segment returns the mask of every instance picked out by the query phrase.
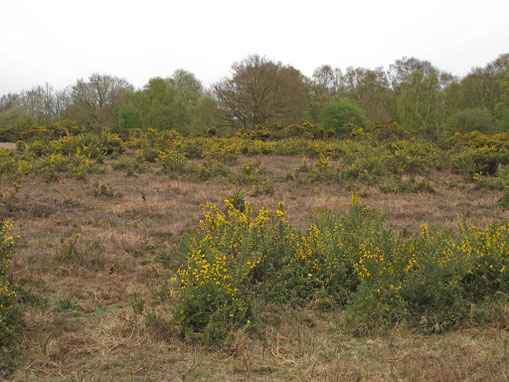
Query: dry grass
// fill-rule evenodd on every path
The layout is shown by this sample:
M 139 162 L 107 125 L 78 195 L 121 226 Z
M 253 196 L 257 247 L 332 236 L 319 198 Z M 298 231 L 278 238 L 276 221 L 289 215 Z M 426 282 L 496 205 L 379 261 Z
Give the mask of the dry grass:
M 12 152 L 16 151 L 16 144 L 11 142 L 0 142 L 0 150 L 5 150 L 12 151 Z
M 182 233 L 197 226 L 201 216 L 200 204 L 206 201 L 220 204 L 231 192 L 228 180 L 218 179 L 203 183 L 175 179 L 157 173 L 155 164 L 148 173 L 129 179 L 123 171 L 113 171 L 108 164 L 106 173 L 94 175 L 84 182 L 68 179 L 48 184 L 36 175 L 20 180 L 22 190 L 2 211 L 2 215 L 15 219 L 15 233 L 21 236 L 12 264 L 15 279 L 23 285 L 33 300 L 23 317 L 25 332 L 22 342 L 23 353 L 11 378 L 16 381 L 181 381 L 198 380 L 265 381 L 269 380 L 322 381 L 429 381 L 507 381 L 509 374 L 509 336 L 506 330 L 493 328 L 475 329 L 437 336 L 426 336 L 397 328 L 383 335 L 355 337 L 344 327 L 341 312 L 320 313 L 309 309 L 281 311 L 281 307 L 268 308 L 255 336 L 240 332 L 229 350 L 207 349 L 181 341 L 172 327 L 146 326 L 144 317 L 133 310 L 132 304 L 134 293 L 148 303 L 152 298 L 150 282 L 164 278 L 166 270 L 154 263 L 155 249 L 170 251 Z M 450 189 L 448 184 L 460 181 L 448 173 L 437 173 L 432 175 L 437 194 L 384 194 L 373 188 L 360 187 L 360 194 L 367 203 L 388 213 L 390 223 L 416 231 L 421 223 L 453 227 L 462 220 L 481 227 L 495 219 L 509 219 L 509 212 L 493 208 L 499 192 L 473 189 L 471 185 Z M 352 194 L 345 186 L 322 184 L 302 184 L 279 180 L 288 172 L 299 167 L 302 157 L 261 157 L 275 185 L 275 194 L 247 198 L 257 206 L 275 207 L 282 201 L 292 224 L 303 229 L 311 222 L 314 208 L 344 209 Z M 94 196 L 92 184 L 96 181 L 110 185 L 113 191 L 123 196 Z M 76 232 L 80 235 L 74 252 L 66 251 L 60 240 L 68 246 Z M 0 183 L 2 190 L 10 189 L 9 181 L 2 179 Z

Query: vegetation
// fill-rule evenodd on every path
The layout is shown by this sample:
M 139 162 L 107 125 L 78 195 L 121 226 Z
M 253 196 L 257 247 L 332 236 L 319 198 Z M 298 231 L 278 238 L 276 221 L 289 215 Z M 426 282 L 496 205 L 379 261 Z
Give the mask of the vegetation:
M 20 317 L 20 311 L 18 307 L 18 287 L 14 284 L 9 268 L 10 259 L 14 244 L 14 239 L 11 233 L 12 222 L 4 221 L 0 225 L 0 356 L 0 372 L 10 368 L 12 357 L 19 350 L 16 344 L 19 339 L 20 325 L 19 321 Z
M 338 137 L 345 137 L 349 136 L 354 128 L 370 129 L 368 120 L 361 109 L 351 101 L 338 99 L 331 102 L 323 107 L 320 113 L 319 118 L 320 125 L 325 129 L 334 131 L 335 135 Z
M 135 128 L 164 130 L 173 129 L 185 135 L 194 134 L 205 135 L 212 126 L 222 135 L 234 135 L 238 128 L 253 129 L 258 125 L 271 126 L 274 122 L 284 126 L 301 123 L 306 119 L 316 122 L 320 121 L 325 129 L 343 129 L 344 123 L 342 118 L 338 126 L 331 122 L 337 110 L 343 109 L 344 118 L 362 128 L 370 127 L 367 122 L 386 124 L 396 122 L 407 131 L 423 126 L 464 133 L 475 130 L 483 132 L 502 132 L 507 130 L 509 107 L 508 54 L 504 53 L 483 68 L 473 68 L 464 78 L 458 78 L 435 67 L 428 61 L 404 57 L 397 60 L 387 68 L 366 69 L 349 67 L 346 71 L 326 65 L 317 68 L 311 78 L 307 78 L 292 66 L 272 61 L 258 55 L 251 55 L 232 65 L 230 76 L 206 89 L 192 73 L 184 70 L 177 70 L 167 78 L 158 77 L 150 79 L 143 88 L 137 90 L 124 79 L 109 75 L 93 74 L 86 80 L 80 79 L 74 85 L 58 92 L 49 85 L 35 87 L 17 94 L 5 94 L 0 99 L 0 140 L 12 140 L 10 132 L 34 124 L 45 124 L 67 118 L 82 124 L 97 125 L 124 130 Z
M 153 78 L 143 89 L 134 89 L 123 79 L 96 74 L 63 92 L 40 88 L 1 98 L 0 107 L 0 159 L 0 376 L 16 380 L 67 379 L 71 380 L 250 379 L 415 379 L 418 368 L 431 380 L 473 379 L 502 381 L 507 373 L 507 340 L 509 280 L 509 131 L 505 128 L 507 67 L 505 55 L 459 80 L 418 59 L 400 59 L 386 71 L 349 68 L 346 72 L 323 65 L 307 80 L 295 68 L 254 55 L 232 66 L 232 75 L 207 91 L 191 73 L 179 69 L 170 78 Z M 460 346 L 472 361 L 466 365 L 462 356 L 448 350 Z M 490 97 L 477 97 L 480 88 L 489 90 Z

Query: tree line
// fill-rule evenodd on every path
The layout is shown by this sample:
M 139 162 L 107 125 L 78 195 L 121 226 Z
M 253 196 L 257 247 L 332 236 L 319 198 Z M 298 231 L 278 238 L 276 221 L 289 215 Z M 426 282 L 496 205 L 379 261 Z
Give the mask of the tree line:
M 340 135 L 348 133 L 347 125 L 368 129 L 376 123 L 383 124 L 397 122 L 402 129 L 412 129 L 422 126 L 433 126 L 446 130 L 496 132 L 509 130 L 509 52 L 481 67 L 473 68 L 465 77 L 458 77 L 437 68 L 429 61 L 405 57 L 397 60 L 386 69 L 382 67 L 373 69 L 348 67 L 346 71 L 326 65 L 317 68 L 311 77 L 307 77 L 294 67 L 270 60 L 260 55 L 251 55 L 232 65 L 230 74 L 220 81 L 207 88 L 190 72 L 180 69 L 167 78 L 160 77 L 152 78 L 141 88 L 137 89 L 125 79 L 106 74 L 94 74 L 62 90 L 56 90 L 48 84 L 17 93 L 4 94 L 0 99 L 0 129 L 21 128 L 28 125 L 49 123 L 65 118 L 86 125 L 128 129 L 135 128 L 174 129 L 184 134 L 204 134 L 212 127 L 227 134 L 239 128 L 252 129 L 259 125 L 278 126 L 307 121 L 317 122 Z

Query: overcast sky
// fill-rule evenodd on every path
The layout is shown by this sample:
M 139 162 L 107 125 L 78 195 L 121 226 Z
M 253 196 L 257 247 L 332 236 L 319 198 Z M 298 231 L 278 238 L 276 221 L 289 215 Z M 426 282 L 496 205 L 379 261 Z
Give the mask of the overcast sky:
M 387 65 L 404 56 L 430 60 L 435 66 L 459 76 L 465 75 L 473 66 L 483 66 L 503 53 L 509 52 L 509 0 L 462 1 L 442 0 L 329 1 L 231 0 L 130 1 L 96 0 L 0 0 L 0 94 L 19 91 L 47 82 L 60 89 L 95 72 L 122 76 L 137 87 L 142 87 L 152 76 L 168 77 L 179 67 L 191 71 L 207 86 L 229 74 L 232 63 L 256 52 L 270 59 L 292 65 L 310 77 L 317 66 L 327 64 L 345 69 L 349 66 L 373 68 Z

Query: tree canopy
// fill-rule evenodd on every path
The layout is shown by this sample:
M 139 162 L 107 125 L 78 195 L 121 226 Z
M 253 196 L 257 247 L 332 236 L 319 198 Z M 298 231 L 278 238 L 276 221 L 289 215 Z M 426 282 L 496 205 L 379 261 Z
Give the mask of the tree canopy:
M 270 127 L 274 124 L 283 126 L 295 123 L 325 121 L 326 125 L 339 115 L 337 110 L 350 110 L 353 114 L 364 116 L 353 123 L 363 127 L 368 122 L 385 124 L 396 122 L 405 129 L 414 129 L 423 126 L 447 130 L 468 131 L 475 129 L 486 131 L 503 131 L 509 129 L 509 53 L 505 53 L 482 67 L 474 67 L 465 77 L 459 78 L 437 68 L 431 62 L 413 57 L 398 59 L 386 69 L 380 67 L 373 69 L 358 67 L 347 67 L 345 71 L 330 65 L 320 65 L 309 78 L 290 65 L 270 60 L 256 53 L 232 64 L 230 75 L 207 88 L 190 72 L 183 69 L 175 70 L 169 77 L 152 77 L 143 87 L 136 89 L 125 79 L 107 74 L 94 73 L 87 79 L 81 79 L 71 86 L 56 91 L 49 83 L 16 93 L 5 94 L 0 99 L 0 127 L 39 123 L 50 123 L 66 117 L 84 125 L 95 125 L 128 129 L 136 128 L 173 129 L 185 134 L 204 134 L 211 127 L 219 127 L 221 131 L 233 131 L 238 128 L 254 129 L 258 124 Z

